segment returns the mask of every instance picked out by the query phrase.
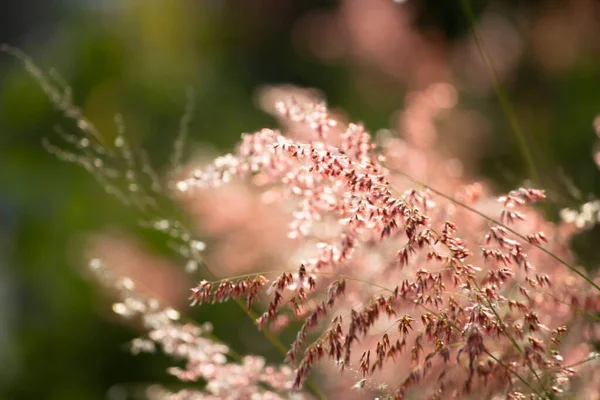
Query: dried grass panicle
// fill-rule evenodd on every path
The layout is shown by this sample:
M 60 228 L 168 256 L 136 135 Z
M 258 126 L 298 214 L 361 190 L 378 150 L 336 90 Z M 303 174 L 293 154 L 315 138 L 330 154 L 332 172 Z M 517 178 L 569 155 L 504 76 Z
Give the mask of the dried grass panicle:
M 540 252 L 536 246 L 545 246 L 561 256 L 570 257 L 559 227 L 548 222 L 529 205 L 545 199 L 543 190 L 522 187 L 496 199 L 496 205 L 482 183 L 470 184 L 460 182 L 452 196 L 499 219 L 498 225 L 466 213 L 457 206 L 427 190 L 406 186 L 392 164 L 386 165 L 385 143 L 381 154 L 363 126 L 334 120 L 323 103 L 302 104 L 293 100 L 277 104 L 281 117 L 295 123 L 287 134 L 267 129 L 244 137 L 238 150 L 183 180 L 186 191 L 255 176 L 270 191 L 278 191 L 290 209 L 289 237 L 297 242 L 302 254 L 311 254 L 306 248 L 312 243 L 314 255 L 302 258 L 299 273 L 283 272 L 268 289 L 271 301 L 258 322 L 260 328 L 275 320 L 287 303 L 304 322 L 285 359 L 294 361 L 304 346 L 304 353 L 296 370 L 294 388 L 298 390 L 318 361 L 330 357 L 338 367 L 356 372 L 367 379 L 360 386 L 381 389 L 377 381 L 386 383 L 383 393 L 400 399 L 412 390 L 439 397 L 478 392 L 491 394 L 528 392 L 541 397 L 569 388 L 565 370 L 558 362 L 570 348 L 556 346 L 556 329 L 569 322 L 576 338 L 589 322 L 577 317 L 576 304 L 586 304 L 586 312 L 598 313 L 598 294 L 558 262 Z M 323 323 L 327 315 L 332 322 L 316 340 L 308 342 L 311 332 Z M 315 277 L 308 287 L 301 283 L 307 274 Z M 390 373 L 398 377 L 398 370 L 407 372 L 401 381 L 393 380 Z M 554 280 L 570 283 L 555 289 Z M 456 363 L 451 375 L 447 373 L 446 365 Z M 390 295 L 374 295 L 375 290 L 389 291 Z M 303 124 L 314 134 L 307 137 Z M 351 303 L 358 300 L 365 305 L 357 307 Z M 559 304 L 560 314 L 550 311 Z
M 147 332 L 146 336 L 132 340 L 130 346 L 132 353 L 149 352 L 154 353 L 158 347 L 166 354 L 177 360 L 185 360 L 185 367 L 169 367 L 168 372 L 184 382 L 192 382 L 202 380 L 208 382 L 203 391 L 195 390 L 184 390 L 173 392 L 152 386 L 147 389 L 145 396 L 154 399 L 223 399 L 254 398 L 283 399 L 287 398 L 292 385 L 293 369 L 287 366 L 269 366 L 262 357 L 249 355 L 239 356 L 226 345 L 218 341 L 212 333 L 212 326 L 208 322 L 201 325 L 190 322 L 183 322 L 180 313 L 173 308 L 164 306 L 156 299 L 146 294 L 130 278 L 117 278 L 101 259 L 93 258 L 90 263 L 90 268 L 97 278 L 110 289 L 118 289 L 120 301 L 113 305 L 113 312 L 127 319 L 139 319 Z
M 286 132 L 270 129 L 243 135 L 235 151 L 164 184 L 143 156 L 136 155 L 123 136 L 124 122 L 116 118 L 120 133 L 113 146 L 104 146 L 100 134 L 71 101 L 70 89 L 58 87 L 23 55 L 16 52 L 59 110 L 74 121 L 80 137 L 61 134 L 70 151 L 48 144 L 48 149 L 60 158 L 88 169 L 109 192 L 142 211 L 148 227 L 164 233 L 193 272 L 202 264 L 205 278 L 191 290 L 192 305 L 244 299 L 252 317 L 256 307 L 265 311 L 255 321 L 275 345 L 280 345 L 269 328 L 280 329 L 295 319 L 302 325 L 286 356 L 287 366 L 267 367 L 260 357 L 236 357 L 205 328 L 179 322 L 179 313 L 137 293 L 132 280 L 111 280 L 123 297 L 113 310 L 125 317 L 139 316 L 149 333 L 147 338 L 133 342 L 133 351 L 146 351 L 158 346 L 171 355 L 186 360 L 186 367 L 169 370 L 183 381 L 207 379 L 207 388 L 174 393 L 155 389 L 147 396 L 177 399 L 277 397 L 296 396 L 317 364 L 325 375 L 345 371 L 341 378 L 328 381 L 323 389 L 337 398 L 364 398 L 365 394 L 400 399 L 409 396 L 423 398 L 554 398 L 564 393 L 584 398 L 600 391 L 596 359 L 591 343 L 598 338 L 599 293 L 591 282 L 600 282 L 598 277 L 590 278 L 567 262 L 574 259 L 567 245 L 571 236 L 587 224 L 565 211 L 562 223 L 551 223 L 531 205 L 545 198 L 542 190 L 522 187 L 496 199 L 485 182 L 471 182 L 459 162 L 436 150 L 435 109 L 451 109 L 456 102 L 427 101 L 456 91 L 447 84 L 418 94 L 408 108 L 428 107 L 426 114 L 413 109 L 401 114 L 400 126 L 408 131 L 402 139 L 385 133 L 376 142 L 361 124 L 347 123 L 319 101 L 296 96 L 293 88 L 276 92 L 287 97 L 274 108 Z M 210 253 L 184 224 L 163 213 L 157 203 L 170 196 L 192 211 L 196 200 L 209 198 L 225 185 L 235 188 L 228 194 L 231 205 L 250 197 L 269 203 L 272 212 L 254 220 L 252 207 L 236 209 L 237 220 L 252 219 L 252 227 L 231 223 L 232 211 L 218 207 L 205 234 L 225 238 L 213 245 L 234 249 L 252 236 L 254 260 L 271 264 L 272 268 L 219 276 L 209 266 Z M 266 240 L 249 228 L 279 226 L 281 215 L 287 216 L 287 234 Z M 570 383 L 576 374 L 591 383 L 582 388 Z M 427 140 L 421 140 L 415 127 L 427 125 Z M 239 187 L 251 187 L 240 199 Z M 246 257 L 239 250 L 232 257 Z
M 242 297 L 246 299 L 248 308 L 251 308 L 252 304 L 261 291 L 267 280 L 263 275 L 234 281 L 226 279 L 214 284 L 205 280 L 201 281 L 197 286 L 191 289 L 192 294 L 189 299 L 192 301 L 192 305 L 208 303 L 224 302 L 230 299 Z

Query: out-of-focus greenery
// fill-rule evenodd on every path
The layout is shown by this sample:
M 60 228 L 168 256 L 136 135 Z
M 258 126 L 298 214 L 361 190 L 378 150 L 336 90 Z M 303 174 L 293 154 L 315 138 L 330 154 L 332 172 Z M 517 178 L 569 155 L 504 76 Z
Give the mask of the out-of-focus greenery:
M 255 88 L 266 83 L 289 83 L 322 89 L 332 105 L 346 110 L 353 119 L 364 121 L 372 131 L 390 126 L 389 115 L 403 106 L 406 85 L 402 83 L 379 85 L 376 95 L 365 95 L 355 79 L 360 69 L 351 62 L 327 64 L 297 51 L 293 38 L 294 22 L 311 10 L 335 8 L 336 2 L 255 1 L 183 0 L 130 1 L 29 1 L 5 5 L 0 20 L 0 40 L 21 48 L 44 68 L 54 67 L 74 89 L 75 100 L 108 139 L 117 134 L 112 118 L 117 111 L 123 115 L 131 142 L 146 149 L 157 166 L 165 165 L 186 101 L 186 87 L 194 88 L 196 101 L 189 154 L 201 143 L 226 151 L 242 133 L 273 124 L 273 120 L 258 109 L 253 102 Z M 0 65 L 0 399 L 102 399 L 108 394 L 121 398 L 112 385 L 165 381 L 165 359 L 154 356 L 130 356 L 123 345 L 136 334 L 110 316 L 105 294 L 81 276 L 80 242 L 86 234 L 113 226 L 143 234 L 128 209 L 105 194 L 88 174 L 47 154 L 40 144 L 43 137 L 54 138 L 53 126 L 62 121 L 37 85 L 16 60 L 2 53 Z M 561 205 L 578 203 L 568 191 L 560 170 L 586 198 L 600 192 L 599 174 L 591 158 L 594 139 L 592 120 L 600 111 L 600 57 L 585 57 L 559 73 L 541 73 L 528 58 L 526 45 L 516 77 L 507 89 L 525 131 L 537 148 L 545 182 L 560 193 Z M 494 147 L 484 157 L 481 168 L 501 189 L 512 188 L 526 176 L 505 118 L 494 95 L 478 96 L 465 89 L 459 93 L 464 104 L 482 111 L 492 123 Z M 463 40 L 470 34 L 457 2 L 424 1 L 416 5 L 422 29 L 435 29 L 449 44 Z M 195 313 L 199 320 L 213 320 L 217 334 L 243 352 L 252 338 L 262 340 L 250 323 L 240 326 L 241 312 L 228 304 Z M 599 235 L 590 234 L 577 242 L 584 260 L 598 261 L 597 251 L 590 245 Z M 555 1 L 537 1 L 534 6 L 512 1 L 526 20 L 531 7 L 555 7 Z M 148 237 L 148 246 L 165 251 Z M 253 347 L 275 357 L 265 346 Z M 477 3 L 477 12 L 490 5 Z

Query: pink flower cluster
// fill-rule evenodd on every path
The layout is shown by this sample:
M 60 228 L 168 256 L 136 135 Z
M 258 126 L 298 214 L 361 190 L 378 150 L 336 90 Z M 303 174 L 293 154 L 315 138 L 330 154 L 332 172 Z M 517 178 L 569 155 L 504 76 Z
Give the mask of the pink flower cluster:
M 265 292 L 269 300 L 265 311 L 257 320 L 259 327 L 279 328 L 290 320 L 303 323 L 286 357 L 287 362 L 297 362 L 294 389 L 299 390 L 319 360 L 330 359 L 322 368 L 347 370 L 345 377 L 360 382 L 353 385 L 342 379 L 325 386 L 326 391 L 362 399 L 356 388 L 399 399 L 417 392 L 421 398 L 461 398 L 470 395 L 492 398 L 496 396 L 552 398 L 565 391 L 588 397 L 600 389 L 591 383 L 582 389 L 571 384 L 571 376 L 595 373 L 591 343 L 598 338 L 598 328 L 592 322 L 600 310 L 599 280 L 588 278 L 585 271 L 575 265 L 567 244 L 574 229 L 551 223 L 532 205 L 545 199 L 544 191 L 524 187 L 494 199 L 483 182 L 466 182 L 457 161 L 435 151 L 435 131 L 430 134 L 432 140 L 424 142 L 415 134 L 403 140 L 386 135 L 377 145 L 361 124 L 341 123 L 321 102 L 297 101 L 292 97 L 275 107 L 290 130 L 285 133 L 268 129 L 244 135 L 235 153 L 220 157 L 207 167 L 196 169 L 177 183 L 177 190 L 191 197 L 232 182 L 253 184 L 258 195 L 278 199 L 276 212 L 288 212 L 288 239 L 296 244 L 286 264 L 252 277 L 214 285 L 206 280 L 193 290 L 193 300 L 199 303 L 241 296 L 253 303 L 269 275 L 278 274 Z M 419 164 L 418 176 L 435 178 L 427 184 L 408 174 L 401 168 L 410 162 Z
M 113 305 L 113 311 L 124 318 L 131 319 L 139 318 L 143 327 L 147 330 L 147 337 L 132 339 L 131 350 L 134 354 L 142 352 L 155 352 L 157 347 L 174 358 L 185 361 L 185 367 L 170 367 L 168 372 L 184 382 L 203 380 L 207 382 L 204 390 L 183 390 L 173 393 L 153 386 L 148 389 L 146 395 L 154 399 L 252 399 L 257 398 L 274 400 L 287 398 L 292 385 L 293 371 L 289 366 L 274 367 L 267 365 L 262 357 L 246 355 L 237 360 L 232 355 L 228 346 L 218 341 L 212 334 L 212 327 L 210 323 L 199 325 L 192 322 L 182 322 L 180 313 L 171 307 L 165 307 L 156 299 L 147 295 L 129 278 L 117 278 L 101 259 L 95 258 L 90 261 L 90 268 L 101 282 L 109 288 L 117 288 L 121 300 Z
M 553 399 L 563 395 L 573 398 L 600 399 L 599 355 L 591 351 L 599 333 L 600 277 L 590 277 L 584 268 L 576 265 L 568 246 L 570 237 L 585 225 L 573 217 L 555 225 L 534 204 L 544 200 L 544 191 L 522 187 L 497 198 L 485 182 L 470 180 L 462 163 L 435 148 L 438 136 L 433 119 L 456 104 L 456 90 L 447 84 L 433 84 L 424 92 L 412 93 L 400 121 L 402 139 L 384 130 L 374 140 L 364 127 L 335 116 L 315 96 L 289 89 L 282 91 L 287 97 L 275 107 L 286 132 L 267 129 L 243 136 L 234 153 L 216 158 L 212 163 L 166 185 L 193 213 L 204 236 L 217 239 L 213 245 L 194 238 L 192 231 L 158 207 L 156 198 L 164 187 L 144 157 L 138 159 L 121 133 L 112 148 L 106 148 L 97 140 L 100 133 L 71 101 L 70 91 L 58 87 L 24 55 L 12 49 L 59 110 L 74 121 L 83 138 L 62 133 L 68 150 L 46 143 L 51 152 L 90 171 L 107 190 L 145 215 L 145 226 L 164 233 L 190 272 L 201 271 L 205 277 L 191 291 L 193 305 L 236 299 L 253 317 L 255 307 L 265 311 L 255 317 L 258 326 L 272 342 L 282 347 L 274 331 L 299 323 L 298 334 L 287 352 L 284 366 L 268 367 L 262 358 L 236 355 L 213 336 L 209 327 L 182 322 L 180 313 L 141 291 L 132 278 L 114 278 L 97 257 L 90 264 L 102 282 L 118 290 L 121 298 L 112 310 L 126 318 L 138 318 L 149 334 L 132 342 L 133 352 L 152 351 L 157 347 L 186 364 L 168 371 L 183 381 L 206 380 L 205 388 L 175 392 L 149 387 L 147 397 L 179 399 L 242 399 L 303 397 L 303 387 L 318 397 L 363 398 L 367 395 L 389 398 L 466 398 Z M 232 188 L 213 209 L 196 205 L 224 187 Z M 306 380 L 318 364 L 323 374 L 335 376 L 318 386 Z M 244 206 L 230 211 L 229 204 L 239 204 L 243 192 Z M 100 256 L 111 257 L 110 249 Z

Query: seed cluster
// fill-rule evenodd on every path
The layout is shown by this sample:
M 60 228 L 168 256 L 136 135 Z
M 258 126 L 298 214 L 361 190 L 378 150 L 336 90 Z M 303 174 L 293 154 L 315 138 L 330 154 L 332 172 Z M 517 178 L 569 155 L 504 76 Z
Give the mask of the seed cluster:
M 579 310 L 594 314 L 600 311 L 600 297 L 565 260 L 571 257 L 559 227 L 547 221 L 532 205 L 545 199 L 543 190 L 522 187 L 495 199 L 481 183 L 459 182 L 448 197 L 431 190 L 408 185 L 386 151 L 393 150 L 393 145 L 377 147 L 362 125 L 334 120 L 323 103 L 299 103 L 293 99 L 276 105 L 282 119 L 307 128 L 312 134 L 266 130 L 244 136 L 236 152 L 220 158 L 207 167 L 193 172 L 177 186 L 189 193 L 252 177 L 271 192 L 277 191 L 290 211 L 289 238 L 297 242 L 300 254 L 313 254 L 302 258 L 297 272 L 282 272 L 265 291 L 270 300 L 256 324 L 261 328 L 274 323 L 287 308 L 302 324 L 285 360 L 297 364 L 293 390 L 299 390 L 318 361 L 329 357 L 337 367 L 361 377 L 360 388 L 373 390 L 383 396 L 400 399 L 414 390 L 432 398 L 460 397 L 468 393 L 507 394 L 514 398 L 529 395 L 546 398 L 569 389 L 569 378 L 574 372 L 563 362 L 570 349 L 560 339 L 571 335 L 571 347 L 590 330 L 589 320 L 578 318 Z M 246 296 L 251 305 L 267 279 L 262 275 L 259 280 L 225 281 L 213 292 L 210 282 L 202 282 L 192 293 L 193 302 L 220 301 L 230 297 Z

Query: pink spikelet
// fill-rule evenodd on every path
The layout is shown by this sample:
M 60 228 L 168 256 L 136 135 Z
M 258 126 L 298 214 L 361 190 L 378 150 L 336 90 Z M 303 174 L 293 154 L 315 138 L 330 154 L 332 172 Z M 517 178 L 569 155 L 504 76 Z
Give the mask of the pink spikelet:
M 347 123 L 318 99 L 294 89 L 283 90 L 284 98 L 274 108 L 285 132 L 269 129 L 243 135 L 235 150 L 200 168 L 193 168 L 163 184 L 147 162 L 136 172 L 137 158 L 123 135 L 122 117 L 114 118 L 120 132 L 111 149 L 104 148 L 98 140 L 100 133 L 64 92 L 25 56 L 13 50 L 59 111 L 74 122 L 84 139 L 62 133 L 68 151 L 46 141 L 48 151 L 91 172 L 110 193 L 148 218 L 142 225 L 166 235 L 172 248 L 183 258 L 189 271 L 201 270 L 204 275 L 189 291 L 190 304 L 203 306 L 232 299 L 241 304 L 273 343 L 283 349 L 275 333 L 294 321 L 299 328 L 281 366 L 267 366 L 263 357 L 236 356 L 214 337 L 208 325 L 181 322 L 181 313 L 139 290 L 133 279 L 112 277 L 97 257 L 90 263 L 99 280 L 118 291 L 121 299 L 112 309 L 124 318 L 138 318 L 148 335 L 132 342 L 133 352 L 159 349 L 184 363 L 167 371 L 183 382 L 206 381 L 202 390 L 149 390 L 146 397 L 166 399 L 255 399 L 304 398 L 306 389 L 320 396 L 314 385 L 305 383 L 316 368 L 329 377 L 322 388 L 336 398 L 365 398 L 365 392 L 383 398 L 468 398 L 551 399 L 564 394 L 583 399 L 600 393 L 598 355 L 591 351 L 600 334 L 595 318 L 600 311 L 599 276 L 589 277 L 570 251 L 567 243 L 577 231 L 595 225 L 599 205 L 589 202 L 581 211 L 561 210 L 561 223 L 551 223 L 534 206 L 546 197 L 541 189 L 519 188 L 497 198 L 485 182 L 469 180 L 461 162 L 438 151 L 434 118 L 456 105 L 456 89 L 446 83 L 432 84 L 422 92 L 412 93 L 397 121 L 402 137 L 383 131 L 375 141 L 360 123 Z M 196 220 L 200 232 L 215 244 L 194 238 L 194 229 L 164 213 L 153 194 L 166 187 L 172 191 L 163 194 L 181 202 Z M 589 383 L 582 390 L 572 383 L 575 375 Z M 142 177 L 151 184 L 146 190 Z
M 265 311 L 257 320 L 258 327 L 275 326 L 288 309 L 302 324 L 285 360 L 297 363 L 293 390 L 300 389 L 319 360 L 332 359 L 323 368 L 335 367 L 347 371 L 339 385 L 332 384 L 330 390 L 352 393 L 356 386 L 345 382 L 355 376 L 362 380 L 359 386 L 399 399 L 416 392 L 432 398 L 460 397 L 469 393 L 509 393 L 517 399 L 524 392 L 540 396 L 567 390 L 572 372 L 565 367 L 565 356 L 573 363 L 583 347 L 556 347 L 560 335 L 571 335 L 570 343 L 576 343 L 591 326 L 572 308 L 584 306 L 588 313 L 600 311 L 600 299 L 591 286 L 571 272 L 563 260 L 572 259 L 558 226 L 546 221 L 531 205 L 545 199 L 543 190 L 522 187 L 494 200 L 483 182 L 467 183 L 451 169 L 442 168 L 450 161 L 422 143 L 389 138 L 377 146 L 362 125 L 335 120 L 322 102 L 300 102 L 293 99 L 277 103 L 276 109 L 288 132 L 265 130 L 245 135 L 234 153 L 218 158 L 208 166 L 193 171 L 176 186 L 188 196 L 233 181 L 257 184 L 257 190 L 279 199 L 281 208 L 288 211 L 288 236 L 295 244 L 286 264 L 270 285 L 262 275 L 259 284 L 253 281 L 225 282 L 216 288 L 206 281 L 193 290 L 193 302 L 220 301 L 234 294 L 256 298 L 264 285 L 269 301 Z M 415 179 L 403 173 L 404 164 L 410 161 L 422 163 L 421 175 L 433 176 L 447 195 L 414 186 Z M 402 143 L 404 159 L 392 153 Z M 566 323 L 573 324 L 566 332 L 563 327 Z M 453 173 L 445 179 L 442 171 Z M 472 208 L 488 218 L 471 212 Z

